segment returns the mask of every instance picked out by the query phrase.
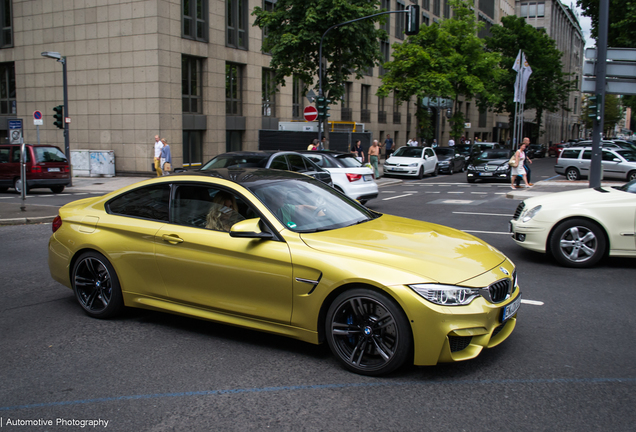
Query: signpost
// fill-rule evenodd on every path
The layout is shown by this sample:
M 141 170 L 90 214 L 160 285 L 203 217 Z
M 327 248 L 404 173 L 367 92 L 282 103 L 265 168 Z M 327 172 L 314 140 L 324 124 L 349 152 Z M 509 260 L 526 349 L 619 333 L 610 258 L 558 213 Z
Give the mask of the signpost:
M 312 105 L 309 105 L 304 108 L 304 112 L 303 112 L 305 120 L 309 122 L 311 122 L 316 120 L 318 116 L 318 112 L 316 108 Z

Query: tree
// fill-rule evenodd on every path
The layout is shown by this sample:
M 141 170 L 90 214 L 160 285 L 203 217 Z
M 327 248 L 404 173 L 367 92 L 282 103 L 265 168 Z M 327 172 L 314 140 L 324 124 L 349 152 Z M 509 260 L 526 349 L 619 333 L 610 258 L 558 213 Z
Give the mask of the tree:
M 556 48 L 556 42 L 549 37 L 544 29 L 537 29 L 525 23 L 525 19 L 514 16 L 502 17 L 502 24 L 491 27 L 491 37 L 486 38 L 486 46 L 490 49 L 501 54 L 500 67 L 502 71 L 494 85 L 494 90 L 502 96 L 493 107 L 498 112 L 509 112 L 512 118 L 514 111 L 514 85 L 517 74 L 512 68 L 520 49 L 524 52 L 533 71 L 528 82 L 525 109 L 536 109 L 537 132 L 541 128 L 543 111 L 554 112 L 560 109 L 568 110 L 567 104 L 573 85 L 569 78 L 569 74 L 563 73 L 561 60 L 563 53 Z
M 614 135 L 614 128 L 623 117 L 623 113 L 621 99 L 618 95 L 606 94 L 604 104 L 604 119 L 603 130 L 604 136 L 610 137 Z M 584 96 L 582 108 L 582 116 L 586 129 L 591 130 L 593 127 L 593 117 L 590 117 L 591 111 L 590 107 L 591 103 L 588 96 Z
M 393 60 L 384 64 L 386 73 L 382 78 L 383 83 L 377 94 L 386 97 L 391 91 L 405 101 L 415 96 L 419 107 L 422 97 L 432 97 L 449 98 L 454 101 L 454 113 L 451 119 L 451 136 L 458 140 L 464 129 L 464 116 L 459 108 L 459 99 L 462 95 L 466 100 L 476 98 L 479 104 L 494 104 L 498 96 L 488 91 L 488 83 L 494 80 L 500 72 L 498 68 L 500 54 L 484 51 L 484 41 L 477 37 L 478 25 L 472 3 L 465 0 L 451 0 L 452 18 L 420 28 L 420 32 L 401 44 L 393 44 Z M 420 119 L 419 124 L 426 123 Z
M 378 13 L 379 2 L 374 0 L 277 0 L 272 11 L 267 11 L 259 7 L 254 7 L 255 25 L 266 30 L 267 35 L 263 43 L 263 51 L 272 55 L 270 66 L 274 73 L 274 78 L 277 85 L 285 86 L 285 78 L 295 75 L 301 79 L 306 88 L 313 85 L 318 74 L 320 41 L 323 34 L 331 26 L 354 19 Z M 332 101 L 340 99 L 344 93 L 344 84 L 352 74 L 358 79 L 362 78 L 364 72 L 380 62 L 381 58 L 378 39 L 386 37 L 386 31 L 376 29 L 375 22 L 384 21 L 385 17 L 376 17 L 349 24 L 331 30 L 324 39 L 323 48 L 323 92 L 326 97 Z
M 636 3 L 632 0 L 609 0 L 609 6 L 608 46 L 613 47 L 636 48 Z M 599 13 L 599 0 L 577 0 L 577 4 L 583 11 L 583 15 L 590 17 L 592 21 L 592 27 L 591 32 L 594 39 L 598 39 Z

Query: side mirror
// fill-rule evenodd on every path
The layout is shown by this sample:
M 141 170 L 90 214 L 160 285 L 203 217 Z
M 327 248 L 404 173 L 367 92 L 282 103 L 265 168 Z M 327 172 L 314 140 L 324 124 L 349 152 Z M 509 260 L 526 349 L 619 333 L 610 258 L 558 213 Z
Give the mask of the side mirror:
M 231 227 L 230 232 L 231 237 L 245 238 L 262 239 L 273 239 L 274 235 L 270 232 L 261 230 L 261 223 L 260 218 L 252 218 L 254 219 L 249 219 L 238 222 Z

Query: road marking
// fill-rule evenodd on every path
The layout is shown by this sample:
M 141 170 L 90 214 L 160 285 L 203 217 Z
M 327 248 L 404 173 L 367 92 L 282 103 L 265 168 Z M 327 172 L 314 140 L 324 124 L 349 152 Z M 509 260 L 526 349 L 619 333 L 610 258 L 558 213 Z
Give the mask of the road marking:
M 420 191 L 403 191 L 403 193 L 412 194 L 416 194 Z
M 471 194 L 475 194 L 486 195 L 489 193 L 487 192 L 471 192 Z
M 462 194 L 465 192 L 461 191 L 452 191 L 447 193 L 451 194 Z
M 523 299 L 521 299 L 521 303 L 526 304 L 540 306 L 544 305 L 544 302 L 531 300 Z
M 382 200 L 391 200 L 393 199 L 405 197 L 412 196 L 412 194 L 404 194 L 406 195 L 401 195 L 385 198 Z
M 445 200 L 441 203 L 448 204 L 469 204 L 473 202 L 472 200 Z
M 495 216 L 513 217 L 509 214 L 501 214 L 487 213 L 469 212 L 465 212 L 457 211 L 452 213 L 457 214 L 476 215 Z
M 438 191 L 427 191 L 424 193 L 429 194 L 439 194 L 442 192 Z
M 73 194 L 78 196 L 81 195 L 87 195 L 90 193 L 77 193 Z

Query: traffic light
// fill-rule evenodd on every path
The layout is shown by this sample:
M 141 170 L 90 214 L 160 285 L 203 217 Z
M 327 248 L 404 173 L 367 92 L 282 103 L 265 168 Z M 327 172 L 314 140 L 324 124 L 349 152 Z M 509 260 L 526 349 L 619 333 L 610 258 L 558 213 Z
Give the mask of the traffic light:
M 320 120 L 324 120 L 331 116 L 328 112 L 330 109 L 329 105 L 331 101 L 327 99 L 323 96 L 319 96 L 316 100 L 317 105 L 316 106 L 318 114 L 318 119 Z
M 603 103 L 602 96 L 601 94 L 593 94 L 588 99 L 588 117 L 595 119 L 595 120 L 600 121 L 601 112 L 601 108 Z
M 64 107 L 63 105 L 59 105 L 53 108 L 53 109 L 56 114 L 53 116 L 55 120 L 54 125 L 55 126 L 60 129 L 64 129 Z
M 411 5 L 407 6 L 406 11 L 407 9 L 407 18 L 405 34 L 408 35 L 415 35 L 419 33 L 419 25 L 420 5 Z

